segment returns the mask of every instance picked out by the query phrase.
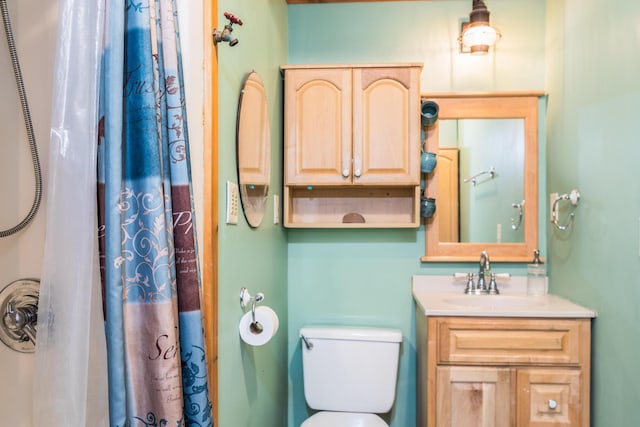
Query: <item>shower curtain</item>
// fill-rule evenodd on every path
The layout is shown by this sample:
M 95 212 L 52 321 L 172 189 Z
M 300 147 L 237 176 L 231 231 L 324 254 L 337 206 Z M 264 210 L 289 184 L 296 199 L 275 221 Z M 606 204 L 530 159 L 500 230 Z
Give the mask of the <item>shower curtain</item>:
M 39 299 L 38 326 L 34 373 L 33 422 L 34 427 L 63 427 L 108 426 L 107 366 L 98 256 L 96 202 L 96 170 L 99 79 L 103 33 L 104 6 L 89 0 L 59 0 L 56 63 L 54 67 L 48 177 L 45 181 L 47 210 L 45 239 Z
M 96 313 L 105 315 L 102 337 L 96 330 L 64 337 L 82 349 L 75 356 L 84 368 L 78 376 L 75 367 L 62 363 L 66 370 L 45 375 L 52 380 L 36 380 L 36 390 L 44 395 L 62 391 L 54 384 L 57 377 L 73 377 L 66 380 L 79 394 L 76 404 L 50 405 L 36 403 L 37 425 L 91 426 L 118 426 L 213 426 L 208 390 L 200 298 L 200 282 L 195 234 L 187 130 L 175 0 L 104 0 L 98 8 L 86 0 L 62 0 L 57 74 L 77 72 L 76 77 L 89 83 L 84 93 L 58 88 L 55 103 L 70 112 L 51 133 L 63 135 L 51 154 L 57 164 L 52 168 L 51 185 L 61 193 L 71 193 L 78 183 L 56 181 L 56 174 L 75 161 L 88 171 L 81 178 L 93 179 L 94 191 L 83 187 L 84 214 L 99 221 L 90 238 L 84 237 L 85 247 L 70 254 L 75 268 L 84 270 L 86 261 L 92 280 L 64 283 L 54 274 L 44 280 L 51 303 L 38 313 L 46 318 L 44 338 L 38 335 L 36 377 L 46 369 L 49 358 L 39 354 L 42 340 L 49 356 L 67 352 L 56 339 L 61 307 L 55 303 L 65 295 L 74 298 L 83 288 L 91 291 L 92 310 L 87 310 L 86 301 L 68 304 L 62 317 L 69 316 L 81 324 L 96 325 Z M 65 221 L 52 200 L 55 220 L 48 221 L 47 238 L 53 252 L 45 252 L 45 265 L 53 266 L 63 254 L 57 251 L 57 239 L 66 237 L 48 232 Z M 89 68 L 78 59 L 70 46 L 89 44 L 97 48 Z M 108 418 L 100 398 L 107 393 L 103 378 L 104 364 L 94 372 L 95 362 L 104 361 L 105 334 L 108 375 Z M 87 130 L 76 139 L 68 130 L 77 126 Z M 72 149 L 83 144 L 92 148 L 83 150 L 79 161 Z M 95 237 L 99 229 L 99 276 Z M 102 282 L 102 311 L 96 302 Z M 87 336 L 97 337 L 98 347 L 86 340 Z M 93 195 L 99 207 L 87 205 Z M 66 418 L 60 424 L 52 415 Z M 69 399 L 62 393 L 59 400 Z

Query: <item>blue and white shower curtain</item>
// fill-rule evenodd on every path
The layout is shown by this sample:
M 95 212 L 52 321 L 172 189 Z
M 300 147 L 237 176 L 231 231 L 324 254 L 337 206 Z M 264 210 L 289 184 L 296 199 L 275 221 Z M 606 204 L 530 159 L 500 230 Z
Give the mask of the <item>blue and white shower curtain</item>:
M 105 47 L 103 61 L 98 140 L 98 205 L 101 271 L 108 361 L 110 426 L 114 427 L 181 426 L 212 426 L 212 407 L 209 399 L 200 296 L 200 278 L 194 224 L 188 139 L 175 0 L 107 0 L 105 12 Z

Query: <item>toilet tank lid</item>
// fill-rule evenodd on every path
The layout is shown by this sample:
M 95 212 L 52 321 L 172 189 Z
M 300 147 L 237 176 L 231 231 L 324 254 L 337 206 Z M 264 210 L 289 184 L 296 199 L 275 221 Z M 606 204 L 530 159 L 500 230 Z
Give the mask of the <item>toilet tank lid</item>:
M 397 329 L 366 327 L 342 326 L 309 326 L 300 328 L 300 335 L 308 338 L 365 341 L 394 342 L 402 342 L 402 332 Z

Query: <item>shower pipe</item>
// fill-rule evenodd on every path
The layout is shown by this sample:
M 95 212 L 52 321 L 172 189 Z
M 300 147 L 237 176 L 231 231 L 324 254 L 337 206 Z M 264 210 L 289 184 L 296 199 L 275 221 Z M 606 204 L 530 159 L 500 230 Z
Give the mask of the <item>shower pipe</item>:
M 8 237 L 24 229 L 34 218 L 39 208 L 42 197 L 42 176 L 35 137 L 22 76 L 19 63 L 13 36 L 6 0 L 0 0 L 0 7 L 7 41 L 20 100 L 30 149 L 35 178 L 35 191 L 33 204 L 30 210 L 21 222 L 14 226 L 6 230 L 0 230 L 0 238 Z

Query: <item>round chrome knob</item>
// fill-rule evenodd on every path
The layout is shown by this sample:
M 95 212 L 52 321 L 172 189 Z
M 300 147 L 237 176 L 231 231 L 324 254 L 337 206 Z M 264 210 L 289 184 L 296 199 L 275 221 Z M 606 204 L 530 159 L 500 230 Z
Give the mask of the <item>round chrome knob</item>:
M 0 341 L 12 349 L 21 352 L 29 353 L 34 352 L 35 348 L 37 328 L 38 307 L 39 293 L 39 281 L 35 279 L 19 279 L 9 284 L 0 291 Z
M 361 171 L 360 169 L 356 169 L 354 172 L 354 174 L 356 177 L 360 177 L 361 175 Z
M 349 171 L 348 169 L 344 169 L 342 173 L 343 177 L 347 178 L 348 176 L 349 178 Z
M 548 408 L 552 410 L 557 408 L 557 402 L 555 400 L 551 399 L 548 402 Z

